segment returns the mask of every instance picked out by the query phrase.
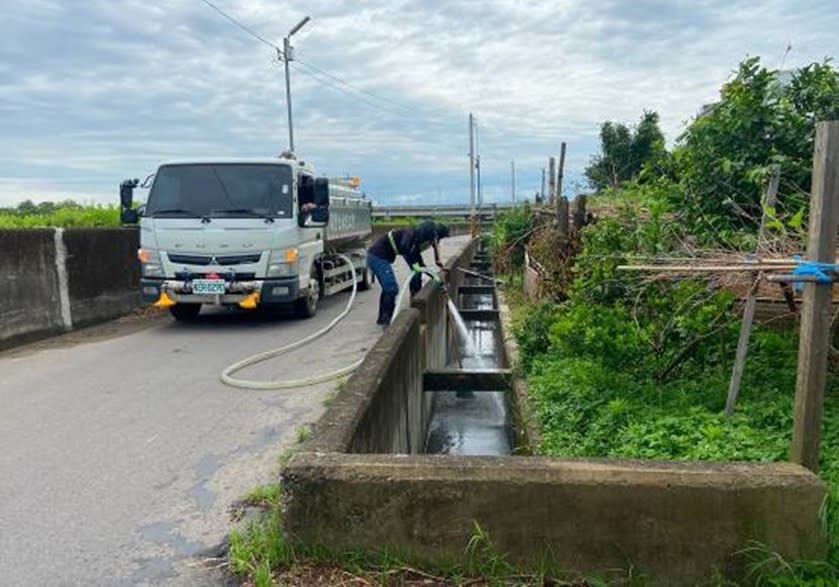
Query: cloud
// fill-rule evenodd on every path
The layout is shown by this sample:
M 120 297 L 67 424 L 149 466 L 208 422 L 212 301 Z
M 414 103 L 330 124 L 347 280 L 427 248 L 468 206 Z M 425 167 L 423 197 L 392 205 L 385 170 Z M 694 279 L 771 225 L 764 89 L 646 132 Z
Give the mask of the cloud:
M 545 160 L 565 140 L 569 145 L 566 177 L 578 179 L 597 146 L 598 125 L 605 120 L 636 121 L 644 109 L 659 110 L 664 131 L 671 143 L 703 103 L 711 102 L 738 62 L 748 55 L 762 55 L 769 67 L 778 67 L 788 42 L 794 46 L 785 66 L 792 67 L 838 53 L 839 39 L 833 31 L 839 8 L 829 0 L 798 3 L 781 1 L 575 0 L 556 2 L 429 0 L 425 2 L 213 0 L 221 8 L 277 46 L 288 29 L 307 13 L 313 20 L 294 37 L 298 60 L 292 72 L 296 146 L 325 173 L 361 175 L 368 192 L 380 202 L 410 201 L 411 197 L 462 202 L 468 198 L 467 115 L 471 110 L 478 118 L 486 200 L 509 198 L 509 160 L 516 159 L 521 197 L 538 189 Z M 161 160 L 208 155 L 274 155 L 287 146 L 283 73 L 274 50 L 232 25 L 199 0 L 87 0 L 32 0 L 6 12 L 0 28 L 0 203 L 69 197 L 115 202 L 118 181 L 152 171 Z

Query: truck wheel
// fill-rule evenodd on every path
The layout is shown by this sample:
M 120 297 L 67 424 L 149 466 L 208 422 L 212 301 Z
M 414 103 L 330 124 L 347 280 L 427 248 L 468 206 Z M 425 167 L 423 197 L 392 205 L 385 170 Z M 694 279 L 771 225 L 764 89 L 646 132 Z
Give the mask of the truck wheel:
M 362 269 L 361 276 L 357 283 L 357 289 L 360 291 L 366 291 L 371 288 L 372 278 L 371 272 L 369 268 L 366 263 Z
M 201 304 L 195 303 L 179 303 L 174 306 L 170 307 L 170 312 L 175 319 L 179 321 L 192 321 L 199 315 L 201 308 Z
M 317 282 L 311 283 L 310 284 L 309 290 L 300 298 L 294 302 L 294 310 L 297 317 L 303 319 L 311 318 L 316 314 L 318 301 L 320 294 L 319 288 Z

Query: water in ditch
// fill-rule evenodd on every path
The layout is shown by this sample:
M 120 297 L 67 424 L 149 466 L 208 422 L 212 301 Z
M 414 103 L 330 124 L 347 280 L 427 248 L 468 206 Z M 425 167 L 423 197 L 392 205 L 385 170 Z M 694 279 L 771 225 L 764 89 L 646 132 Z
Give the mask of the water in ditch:
M 506 455 L 512 452 L 511 430 L 505 391 L 454 392 L 435 392 L 434 406 L 426 446 L 426 453 L 461 455 Z M 479 369 L 493 369 L 503 367 L 501 363 L 502 352 L 497 321 L 464 320 L 454 306 L 452 313 L 458 332 L 461 366 L 453 356 L 448 368 Z M 495 296 L 491 293 L 482 294 L 461 294 L 461 307 L 473 309 L 491 309 L 495 307 Z

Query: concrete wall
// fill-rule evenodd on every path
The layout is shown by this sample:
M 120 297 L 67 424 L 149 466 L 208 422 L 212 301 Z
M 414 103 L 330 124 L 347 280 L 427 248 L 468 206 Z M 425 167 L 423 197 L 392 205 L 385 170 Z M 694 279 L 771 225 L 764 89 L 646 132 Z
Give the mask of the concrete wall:
M 5 277 L 4 290 L 0 298 L 0 349 L 118 316 L 130 311 L 139 304 L 139 267 L 136 258 L 139 235 L 134 229 L 98 229 L 33 229 L 0 231 L 0 273 Z
M 318 452 L 378 453 L 413 454 L 422 451 L 425 434 L 422 415 L 422 342 L 419 335 L 419 316 L 417 310 L 409 309 L 399 313 L 385 333 L 368 353 L 363 364 L 354 373 L 316 426 L 312 438 L 306 445 L 306 449 Z
M 139 284 L 140 270 L 137 260 L 137 251 L 139 247 L 139 234 L 136 229 L 107 228 L 69 229 L 64 232 L 64 241 L 67 252 L 67 271 L 72 320 L 74 328 L 113 318 L 127 313 L 140 304 Z
M 420 456 L 407 458 L 379 455 L 301 454 L 283 472 L 283 488 L 286 493 L 285 531 L 297 541 L 334 548 L 405 553 L 422 563 L 443 564 L 461 557 L 477 522 L 490 536 L 494 547 L 514 562 L 537 569 L 547 561 L 552 571 L 615 575 L 615 570 L 627 570 L 630 565 L 652 585 L 702 585 L 716 568 L 729 578 L 745 577 L 745 561 L 735 555 L 755 539 L 791 560 L 823 558 L 826 548 L 816 520 L 824 495 L 824 484 L 801 467 L 785 463 L 752 465 L 611 460 L 568 460 L 538 457 L 480 457 Z
M 412 301 L 412 308 L 399 313 L 384 334 L 368 353 L 360 368 L 356 370 L 318 423 L 306 449 L 318 452 L 418 454 L 422 452 L 433 407 L 432 402 L 433 394 L 423 393 L 422 377 L 425 370 L 446 367 L 448 352 L 448 327 L 444 293 L 429 281 Z M 449 290 L 455 296 L 463 275 L 455 269 L 469 264 L 475 245 L 473 240 L 461 253 L 446 263 L 452 285 Z
M 3 278 L 2 293 L 0 297 L 0 348 L 36 337 L 63 331 L 65 327 L 61 312 L 61 296 L 57 271 L 55 233 L 52 229 L 33 229 L 29 230 L 0 230 L 0 274 Z

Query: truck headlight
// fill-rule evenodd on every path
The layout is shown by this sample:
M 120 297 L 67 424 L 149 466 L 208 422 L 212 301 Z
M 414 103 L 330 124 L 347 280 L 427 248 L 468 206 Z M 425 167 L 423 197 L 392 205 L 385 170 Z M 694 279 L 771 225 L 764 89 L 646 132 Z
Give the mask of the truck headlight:
M 138 250 L 138 258 L 141 264 L 141 274 L 145 277 L 163 277 L 164 275 L 163 269 L 159 253 L 159 251 L 155 249 L 142 248 Z
M 266 277 L 289 277 L 297 274 L 297 268 L 298 252 L 296 248 L 272 250 L 269 256 L 268 265 Z

